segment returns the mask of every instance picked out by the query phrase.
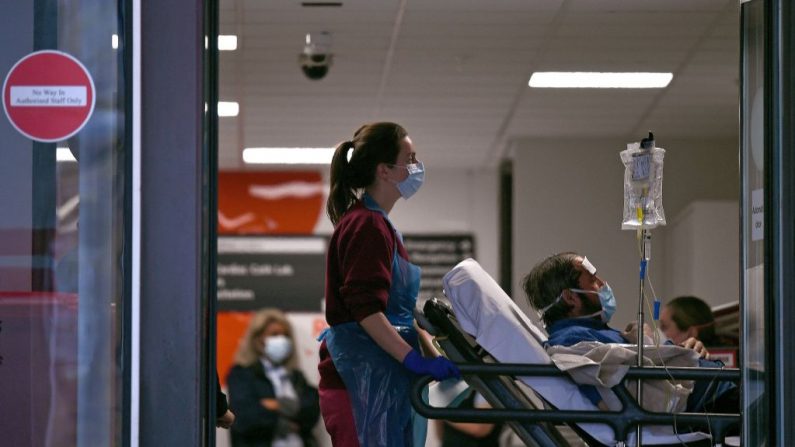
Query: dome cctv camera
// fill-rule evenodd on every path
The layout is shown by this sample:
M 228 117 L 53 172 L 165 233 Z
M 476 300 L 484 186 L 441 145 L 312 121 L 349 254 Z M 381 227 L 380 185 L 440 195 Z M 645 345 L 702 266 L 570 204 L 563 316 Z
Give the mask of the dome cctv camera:
M 307 33 L 306 40 L 303 52 L 299 56 L 299 64 L 305 76 L 312 80 L 318 80 L 325 77 L 332 63 L 333 56 L 331 53 L 331 33 L 325 31 L 317 33 Z

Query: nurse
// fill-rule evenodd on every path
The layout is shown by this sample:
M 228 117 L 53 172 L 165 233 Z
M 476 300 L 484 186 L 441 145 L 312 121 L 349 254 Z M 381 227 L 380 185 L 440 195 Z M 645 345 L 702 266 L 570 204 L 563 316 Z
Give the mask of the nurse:
M 415 374 L 431 374 L 437 381 L 460 375 L 456 366 L 443 357 L 426 358 L 419 352 L 417 331 L 414 325 L 413 314 L 420 283 L 420 268 L 410 263 L 400 233 L 387 217 L 399 198 L 409 199 L 422 185 L 425 173 L 423 164 L 418 162 L 412 142 L 404 128 L 394 123 L 381 122 L 364 125 L 355 132 L 352 140 L 343 142 L 335 150 L 331 166 L 327 213 L 335 227 L 328 249 L 326 268 L 326 318 L 330 327 L 321 337 L 319 372 L 320 406 L 326 428 L 335 446 L 410 446 L 424 443 L 423 421 L 414 413 L 408 398 L 410 384 Z

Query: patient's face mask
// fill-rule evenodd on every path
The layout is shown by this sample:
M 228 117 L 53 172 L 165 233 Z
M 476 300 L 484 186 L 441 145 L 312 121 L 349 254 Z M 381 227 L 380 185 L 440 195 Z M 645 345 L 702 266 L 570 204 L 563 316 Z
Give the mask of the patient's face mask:
M 610 321 L 616 310 L 616 300 L 612 290 L 608 284 L 604 283 L 598 291 L 585 290 L 581 289 L 568 289 L 574 292 L 596 294 L 599 296 L 600 303 L 602 309 L 598 312 L 601 314 L 601 318 L 604 323 L 608 323 Z M 591 316 L 597 315 L 595 313 Z
M 402 181 L 395 183 L 397 188 L 404 199 L 408 199 L 418 191 L 424 182 L 425 175 L 424 164 L 420 162 L 404 165 L 400 165 L 394 164 L 393 167 L 401 167 L 406 169 L 409 175 Z

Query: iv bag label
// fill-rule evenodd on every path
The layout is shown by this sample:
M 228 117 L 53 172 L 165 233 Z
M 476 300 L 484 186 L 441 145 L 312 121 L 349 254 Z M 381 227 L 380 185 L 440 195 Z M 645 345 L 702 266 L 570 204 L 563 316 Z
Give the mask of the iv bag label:
M 759 189 L 751 191 L 751 241 L 759 241 L 764 239 L 764 198 L 763 189 Z
M 648 179 L 650 171 L 650 154 L 639 154 L 633 156 L 632 163 L 632 180 L 635 181 L 645 180 Z

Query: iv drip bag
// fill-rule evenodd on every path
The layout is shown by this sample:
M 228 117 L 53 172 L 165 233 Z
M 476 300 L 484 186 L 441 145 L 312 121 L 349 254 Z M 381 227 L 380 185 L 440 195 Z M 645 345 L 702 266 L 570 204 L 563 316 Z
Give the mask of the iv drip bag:
M 622 230 L 651 229 L 666 223 L 662 202 L 662 189 L 664 149 L 656 147 L 653 134 L 650 132 L 648 137 L 639 142 L 629 143 L 626 150 L 620 152 L 620 158 L 625 167 L 624 180 L 624 196 Z

